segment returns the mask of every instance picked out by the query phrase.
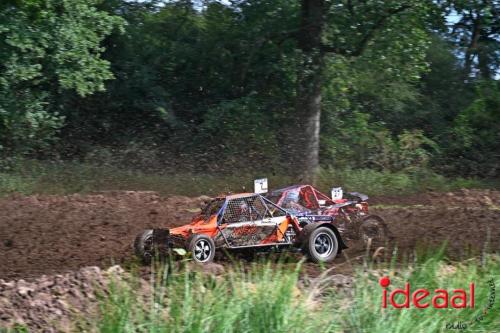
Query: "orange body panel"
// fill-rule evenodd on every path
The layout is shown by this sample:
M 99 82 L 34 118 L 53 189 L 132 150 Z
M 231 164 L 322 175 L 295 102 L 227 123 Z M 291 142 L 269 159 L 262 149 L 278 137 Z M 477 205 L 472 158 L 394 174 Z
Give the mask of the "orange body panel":
M 182 226 L 170 229 L 170 234 L 173 235 L 182 237 L 187 239 L 193 234 L 203 234 L 213 238 L 218 233 L 217 222 L 217 215 L 212 215 L 208 221 L 201 219 L 195 219 L 189 224 Z
M 284 240 L 285 234 L 290 225 L 294 226 L 295 231 L 300 229 L 298 222 L 291 217 L 284 217 L 284 218 L 283 222 L 279 223 L 276 232 L 266 238 L 262 241 L 262 244 L 277 243 L 281 242 Z

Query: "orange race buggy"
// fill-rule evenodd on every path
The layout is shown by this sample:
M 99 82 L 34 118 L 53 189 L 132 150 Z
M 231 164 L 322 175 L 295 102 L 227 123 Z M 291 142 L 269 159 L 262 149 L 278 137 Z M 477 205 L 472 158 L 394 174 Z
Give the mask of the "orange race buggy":
M 241 249 L 262 250 L 290 247 L 302 250 L 315 262 L 330 262 L 346 247 L 337 228 L 331 221 L 320 221 L 306 225 L 299 223 L 297 218 L 259 194 L 245 193 L 216 198 L 207 203 L 200 214 L 194 217 L 190 223 L 183 226 L 170 229 L 155 229 L 147 230 L 137 236 L 134 245 L 136 254 L 145 262 L 150 262 L 155 254 L 168 254 L 172 248 L 185 248 L 195 262 L 204 263 L 212 261 L 216 251 L 220 249 L 235 250 Z

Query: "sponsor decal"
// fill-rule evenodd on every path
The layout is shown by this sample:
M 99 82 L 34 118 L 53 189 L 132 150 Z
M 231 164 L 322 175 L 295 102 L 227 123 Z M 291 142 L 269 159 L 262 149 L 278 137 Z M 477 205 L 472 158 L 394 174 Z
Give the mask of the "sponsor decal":
M 241 236 L 256 233 L 257 231 L 257 227 L 254 225 L 244 225 L 244 226 L 233 228 L 233 232 L 232 235 L 233 237 L 237 236 Z

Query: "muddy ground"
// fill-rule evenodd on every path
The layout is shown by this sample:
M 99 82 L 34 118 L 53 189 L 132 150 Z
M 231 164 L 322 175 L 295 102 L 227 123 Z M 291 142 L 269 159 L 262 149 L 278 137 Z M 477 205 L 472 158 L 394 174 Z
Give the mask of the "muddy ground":
M 35 332 L 54 332 L 87 331 L 93 326 L 88 320 L 98 313 L 98 299 L 109 287 L 110 281 L 126 281 L 134 277 L 115 263 L 127 268 L 134 261 L 131 245 L 136 234 L 147 228 L 177 226 L 188 222 L 207 198 L 163 197 L 153 192 L 121 192 L 99 193 L 87 195 L 53 196 L 13 196 L 0 198 L 0 327 L 11 327 L 20 324 Z M 452 193 L 428 193 L 410 197 L 377 197 L 372 199 L 372 212 L 385 218 L 394 239 L 384 254 L 390 254 L 395 246 L 400 253 L 412 255 L 419 249 L 439 247 L 444 241 L 448 241 L 447 253 L 450 257 L 458 259 L 479 254 L 485 249 L 495 252 L 500 251 L 500 191 L 476 190 L 465 190 Z M 333 263 L 329 277 L 336 288 L 352 288 L 352 278 L 349 274 L 356 262 L 362 261 L 366 251 L 361 242 L 349 242 L 350 248 Z M 218 263 L 192 267 L 216 275 L 223 273 L 230 262 L 221 258 Z M 315 278 L 319 272 L 317 264 L 304 264 L 306 275 L 300 279 Z M 140 279 L 141 295 L 149 296 L 147 279 Z M 290 266 L 302 257 L 298 254 L 291 256 Z M 147 266 L 141 273 L 149 276 Z
M 44 274 L 55 274 L 74 271 L 86 266 L 97 266 L 105 268 L 115 264 L 125 265 L 133 259 L 131 245 L 136 234 L 147 228 L 177 226 L 188 222 L 207 197 L 162 197 L 154 192 L 105 192 L 88 195 L 50 196 L 11 196 L 0 198 L 0 279 L 34 278 Z M 428 193 L 406 198 L 392 197 L 372 197 L 372 212 L 384 217 L 394 238 L 391 246 L 397 246 L 400 253 L 413 253 L 417 247 L 438 246 L 448 240 L 448 254 L 456 258 L 479 253 L 486 245 L 490 251 L 500 251 L 500 191 L 486 190 L 464 190 L 452 193 Z M 363 253 L 363 248 L 355 242 L 345 253 L 352 259 Z M 337 260 L 335 264 L 341 266 L 345 261 L 345 257 Z
M 110 288 L 111 282 L 115 285 L 121 282 L 127 282 L 132 279 L 120 266 L 113 266 L 104 271 L 96 267 L 86 267 L 73 272 L 49 276 L 43 275 L 31 281 L 21 279 L 6 282 L 0 279 L 0 331 L 4 328 L 12 328 L 18 326 L 27 327 L 32 332 L 62 332 L 91 331 L 91 323 L 88 319 L 97 316 L 99 309 L 99 301 Z M 145 280 L 138 286 L 142 294 L 147 295 L 149 291 L 149 285 Z

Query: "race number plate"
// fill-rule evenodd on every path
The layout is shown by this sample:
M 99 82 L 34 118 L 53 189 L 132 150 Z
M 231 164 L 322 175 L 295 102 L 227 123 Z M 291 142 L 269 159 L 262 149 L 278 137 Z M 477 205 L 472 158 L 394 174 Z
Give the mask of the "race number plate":
M 269 192 L 268 191 L 268 182 L 267 178 L 262 178 L 264 179 L 258 179 L 254 180 L 254 193 L 260 194 Z
M 331 192 L 331 196 L 332 200 L 337 200 L 342 199 L 343 195 L 343 192 L 342 187 L 335 187 L 337 188 L 332 188 Z

